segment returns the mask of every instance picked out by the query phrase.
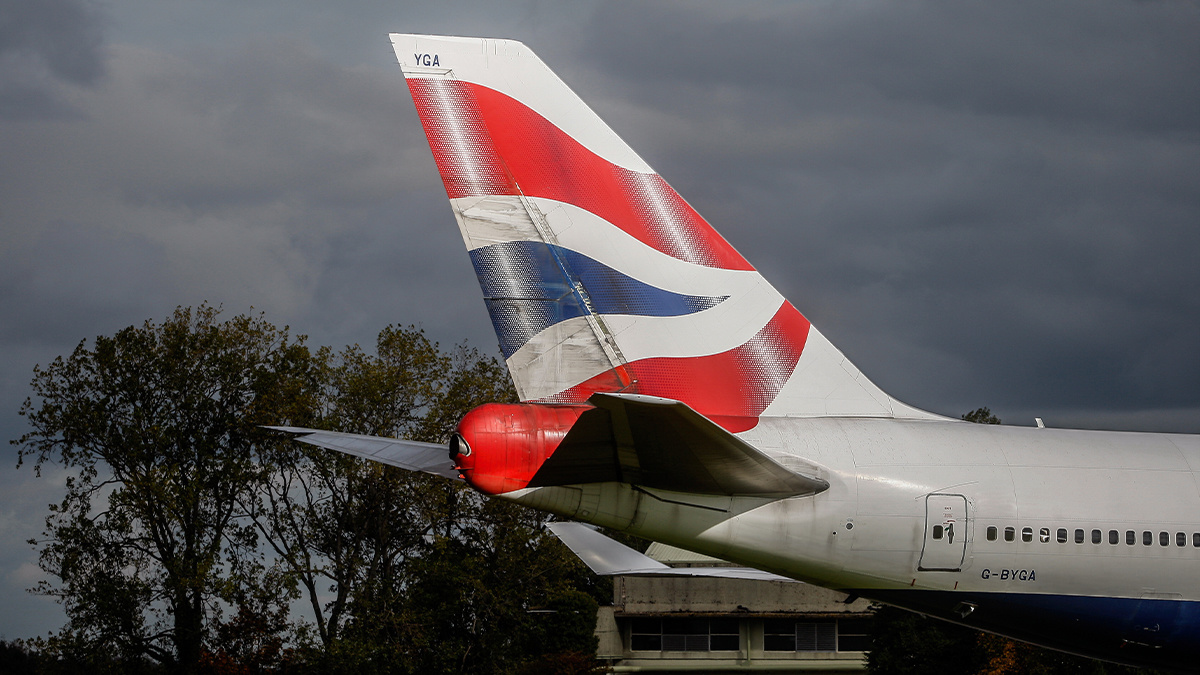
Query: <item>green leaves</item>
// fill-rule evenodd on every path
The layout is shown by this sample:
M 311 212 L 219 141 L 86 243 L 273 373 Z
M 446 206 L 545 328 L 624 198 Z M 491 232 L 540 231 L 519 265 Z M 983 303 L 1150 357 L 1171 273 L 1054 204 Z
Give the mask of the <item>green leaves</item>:
M 33 429 L 17 441 L 22 458 L 31 457 L 38 468 L 49 462 L 73 470 L 63 502 L 47 519 L 41 566 L 59 580 L 38 589 L 59 599 L 70 618 L 60 644 L 92 652 L 126 660 L 147 657 L 160 661 L 196 664 L 219 604 L 232 600 L 222 577 L 255 552 L 255 542 L 239 503 L 263 474 L 254 460 L 262 434 L 254 426 L 260 418 L 277 418 L 257 395 L 308 369 L 311 358 L 301 338 L 294 339 L 259 316 L 240 316 L 221 322 L 218 309 L 206 305 L 195 309 L 179 308 L 161 325 L 150 321 L 81 344 L 69 355 L 34 371 L 33 395 L 20 410 Z
M 492 672 L 511 669 L 545 653 L 548 644 L 520 639 L 531 629 L 529 609 L 584 582 L 584 568 L 544 532 L 542 515 L 510 504 L 485 499 L 461 485 L 296 444 L 269 462 L 274 478 L 261 484 L 266 491 L 258 503 L 271 505 L 255 514 L 261 530 L 306 596 L 313 630 L 319 640 L 303 657 L 313 669 L 411 673 Z M 328 356 L 321 428 L 444 443 L 464 413 L 487 402 L 516 400 L 503 365 L 462 345 L 445 353 L 418 329 L 390 326 L 380 332 L 375 355 L 354 346 Z M 588 640 L 579 649 L 595 653 Z
M 1001 424 L 1001 420 L 991 412 L 988 407 L 981 407 L 964 414 L 960 417 L 965 421 L 984 424 L 992 424 L 996 425 Z
M 462 345 L 445 352 L 415 327 L 390 326 L 381 331 L 373 354 L 357 346 L 315 349 L 256 314 L 223 319 L 218 308 L 179 308 L 161 324 L 150 321 L 78 345 L 72 353 L 34 371 L 33 394 L 21 409 L 31 430 L 16 442 L 22 459 L 69 469 L 63 501 L 50 509 L 39 563 L 55 580 L 34 590 L 58 598 L 70 619 L 63 631 L 44 642 L 44 652 L 99 668 L 127 669 L 155 662 L 180 670 L 351 670 L 363 672 L 502 672 L 541 662 L 547 652 L 568 654 L 549 662 L 574 663 L 595 649 L 589 632 L 564 642 L 529 610 L 570 604 L 572 625 L 595 624 L 594 603 L 572 589 L 588 587 L 586 570 L 543 531 L 541 514 L 486 499 L 460 485 L 299 444 L 259 426 L 297 425 L 444 443 L 463 414 L 481 403 L 516 400 L 503 364 Z

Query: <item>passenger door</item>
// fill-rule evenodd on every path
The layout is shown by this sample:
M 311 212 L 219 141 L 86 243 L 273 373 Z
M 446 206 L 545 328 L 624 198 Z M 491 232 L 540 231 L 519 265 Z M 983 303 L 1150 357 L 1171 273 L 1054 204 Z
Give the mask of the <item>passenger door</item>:
M 956 494 L 928 494 L 926 502 L 926 517 L 923 547 L 917 569 L 924 571 L 960 571 L 964 560 L 968 530 L 968 504 L 965 496 Z

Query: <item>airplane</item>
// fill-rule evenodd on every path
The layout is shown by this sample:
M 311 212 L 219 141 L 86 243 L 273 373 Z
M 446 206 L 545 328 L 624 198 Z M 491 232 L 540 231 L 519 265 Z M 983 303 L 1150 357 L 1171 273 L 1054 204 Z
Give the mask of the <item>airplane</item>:
M 979 425 L 926 412 L 895 399 L 869 380 L 523 43 L 500 39 L 394 34 L 390 37 L 476 273 L 520 404 L 486 404 L 466 414 L 447 446 L 288 427 L 301 441 L 465 482 L 480 492 L 595 526 L 606 527 L 753 568 L 742 575 L 799 580 L 1057 650 L 1125 664 L 1190 672 L 1200 660 L 1200 436 Z M 629 564 L 607 568 L 664 573 L 627 550 Z M 564 541 L 597 538 L 567 525 Z

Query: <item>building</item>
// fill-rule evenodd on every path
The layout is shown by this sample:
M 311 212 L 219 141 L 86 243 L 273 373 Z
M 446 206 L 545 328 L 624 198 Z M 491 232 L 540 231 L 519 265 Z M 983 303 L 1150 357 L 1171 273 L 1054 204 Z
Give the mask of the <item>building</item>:
M 865 670 L 865 655 L 870 645 L 871 614 L 868 602 L 808 584 L 709 577 L 671 577 L 634 575 L 614 577 L 613 606 L 600 608 L 597 629 L 599 640 L 598 656 L 615 672 L 663 672 L 716 673 L 739 671 L 783 673 L 841 673 Z M 655 543 L 646 554 L 674 567 L 721 565 L 721 561 Z

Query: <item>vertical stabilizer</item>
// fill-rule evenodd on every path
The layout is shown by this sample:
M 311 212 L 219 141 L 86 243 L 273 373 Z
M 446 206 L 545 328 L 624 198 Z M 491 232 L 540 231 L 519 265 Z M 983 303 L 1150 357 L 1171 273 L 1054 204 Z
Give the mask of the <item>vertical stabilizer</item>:
M 925 417 L 929 415 L 898 403 L 871 383 L 535 55 L 522 43 L 505 40 L 392 34 L 392 40 L 478 278 L 504 355 L 522 401 L 581 402 L 597 391 L 647 394 L 682 401 L 733 431 L 751 428 L 760 415 Z

